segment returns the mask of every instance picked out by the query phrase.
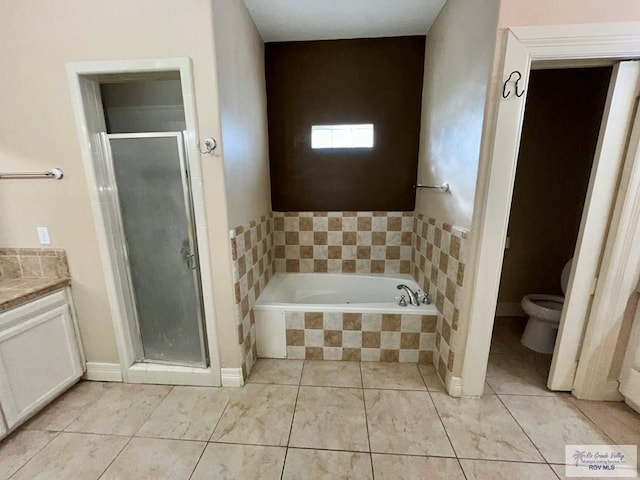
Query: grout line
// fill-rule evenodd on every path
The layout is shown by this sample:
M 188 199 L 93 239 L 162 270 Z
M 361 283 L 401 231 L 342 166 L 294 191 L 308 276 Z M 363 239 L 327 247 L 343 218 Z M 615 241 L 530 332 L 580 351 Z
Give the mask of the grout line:
M 460 458 L 456 458 L 456 460 L 458 464 L 463 476 L 465 479 L 466 480 L 470 480 L 465 471 L 462 465 L 461 460 Z
M 458 458 L 458 454 L 452 442 L 448 431 L 436 406 L 432 396 L 431 392 L 427 391 L 427 393 L 438 418 L 442 426 L 446 436 L 449 442 L 455 457 Z M 448 395 L 448 393 L 444 392 L 445 393 Z
M 52 433 L 56 433 L 54 436 L 32 455 L 14 472 L 7 478 L 12 478 L 21 470 L 37 455 L 41 452 L 52 442 L 59 436 L 64 432 L 59 431 L 57 432 L 49 432 Z M 20 428 L 12 433 L 7 437 L 1 440 L 0 443 L 4 442 L 17 435 L 19 431 L 24 429 Z
M 584 417 L 600 432 L 607 438 L 612 441 L 612 444 L 618 445 L 620 444 L 616 441 L 601 428 L 598 425 L 595 421 L 591 419 L 591 417 L 578 406 L 568 399 L 562 397 L 558 398 L 563 398 L 564 402 L 572 407 L 580 413 Z
M 171 385 L 171 387 L 167 393 L 161 398 L 160 402 L 155 406 L 136 430 L 132 436 L 136 436 L 137 434 L 147 422 L 155 412 L 172 392 L 174 391 L 175 387 L 175 385 Z
M 515 416 L 507 406 L 502 400 L 499 394 L 495 396 L 499 399 L 498 400 L 507 411 L 524 434 L 537 451 L 546 464 L 549 465 L 549 463 L 546 458 L 540 450 L 539 448 L 522 425 L 518 421 Z
M 98 476 L 98 480 L 104 476 L 107 471 L 111 466 L 127 447 L 130 443 L 134 437 L 132 435 L 129 439 L 118 452 L 105 468 L 102 473 Z
M 326 388 L 349 389 L 372 390 L 396 391 L 419 392 L 425 392 L 429 390 L 425 389 L 418 389 L 396 388 L 389 388 L 371 387 L 351 386 L 322 385 L 308 385 L 304 384 L 299 386 L 314 388 Z
M 362 371 L 362 362 L 359 362 L 359 367 L 363 399 L 363 404 L 365 416 L 365 425 L 367 433 L 367 437 L 369 454 L 372 476 L 375 480 L 375 474 L 373 465 L 373 461 L 370 435 L 368 418 L 367 411 L 367 405 L 364 386 L 364 377 Z
M 284 471 L 286 464 L 291 436 L 296 413 L 301 384 L 305 366 L 306 364 L 306 360 L 303 360 L 302 371 L 301 369 L 300 377 L 297 388 L 296 400 L 295 400 L 292 418 L 289 433 L 287 440 L 284 460 L 283 463 L 281 475 L 281 480 L 283 479 Z
M 208 442 L 204 442 L 204 447 L 193 467 L 191 474 L 189 476 L 189 480 L 193 477 L 194 473 L 203 457 L 205 452 L 209 445 L 209 443 Z M 217 427 L 217 422 L 216 425 Z M 214 429 L 215 431 L 215 426 Z
M 207 442 L 211 442 L 211 438 L 212 438 L 221 420 L 226 412 L 228 407 L 231 402 L 231 398 L 233 394 L 233 392 L 229 392 L 229 394 L 226 402 L 222 412 L 220 416 L 216 422 L 212 431 L 208 438 Z

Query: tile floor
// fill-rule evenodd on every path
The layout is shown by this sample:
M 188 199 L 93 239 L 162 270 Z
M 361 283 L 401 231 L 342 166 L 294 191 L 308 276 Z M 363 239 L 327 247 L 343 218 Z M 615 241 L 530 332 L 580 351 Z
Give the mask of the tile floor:
M 544 388 L 544 376 L 549 360 L 527 352 L 516 344 L 517 332 L 509 327 L 495 334 L 485 396 L 481 399 L 454 399 L 444 393 L 432 367 L 410 364 L 313 361 L 258 360 L 244 389 L 233 389 L 82 382 L 0 444 L 0 479 L 268 479 L 531 479 L 540 480 L 564 478 L 564 443 L 637 443 L 640 439 L 640 416 L 620 403 L 582 402 L 566 394 L 551 393 Z

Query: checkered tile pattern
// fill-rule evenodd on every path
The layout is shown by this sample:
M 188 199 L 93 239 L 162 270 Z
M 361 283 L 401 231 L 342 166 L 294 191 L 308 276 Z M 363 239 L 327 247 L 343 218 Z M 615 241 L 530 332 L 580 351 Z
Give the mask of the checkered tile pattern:
M 287 358 L 292 359 L 337 360 L 432 363 L 437 316 L 431 315 L 325 312 L 285 312 L 286 328 Z
M 413 212 L 274 212 L 275 271 L 283 272 L 375 273 L 410 273 L 411 267 Z
M 242 371 L 246 380 L 257 357 L 255 323 L 253 308 L 256 300 L 273 274 L 273 218 L 271 214 L 250 223 L 237 227 L 230 231 L 230 238 L 232 257 L 237 326 L 239 343 L 242 347 L 243 356 Z
M 439 375 L 445 384 L 452 372 L 455 355 L 455 336 L 458 329 L 459 316 L 466 259 L 468 230 L 416 214 L 414 218 L 412 264 L 412 274 L 423 290 L 429 293 L 439 312 L 436 326 L 434 363 Z

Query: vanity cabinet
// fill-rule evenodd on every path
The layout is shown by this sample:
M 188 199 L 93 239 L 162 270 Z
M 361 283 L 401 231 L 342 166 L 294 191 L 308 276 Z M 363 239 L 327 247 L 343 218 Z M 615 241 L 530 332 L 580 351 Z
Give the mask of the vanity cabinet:
M 70 290 L 66 288 L 39 298 L 0 314 L 0 405 L 6 424 L 4 431 L 0 420 L 0 438 L 16 426 L 23 422 L 65 390 L 78 381 L 84 370 L 75 322 L 72 316 Z

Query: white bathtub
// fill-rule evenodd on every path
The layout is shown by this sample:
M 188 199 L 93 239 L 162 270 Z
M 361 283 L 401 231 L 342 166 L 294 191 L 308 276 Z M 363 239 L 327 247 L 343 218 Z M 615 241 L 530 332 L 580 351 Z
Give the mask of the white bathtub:
M 437 310 L 434 304 L 415 306 L 400 306 L 398 302 L 401 295 L 406 295 L 406 291 L 397 289 L 397 284 L 405 284 L 415 291 L 420 288 L 409 274 L 341 274 L 319 273 L 277 273 L 270 280 L 253 307 L 255 317 L 258 357 L 287 358 L 286 326 L 286 312 L 307 312 L 381 314 L 437 316 Z

